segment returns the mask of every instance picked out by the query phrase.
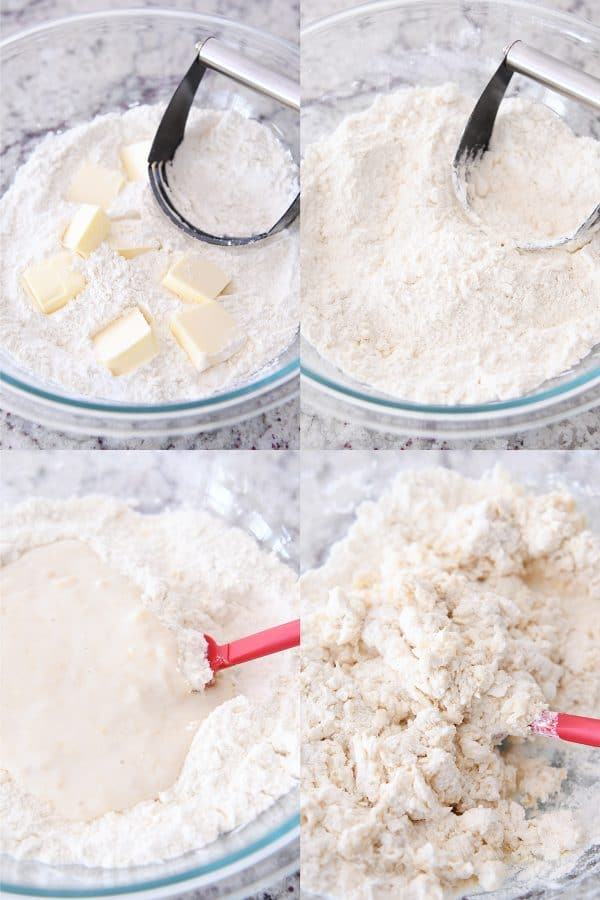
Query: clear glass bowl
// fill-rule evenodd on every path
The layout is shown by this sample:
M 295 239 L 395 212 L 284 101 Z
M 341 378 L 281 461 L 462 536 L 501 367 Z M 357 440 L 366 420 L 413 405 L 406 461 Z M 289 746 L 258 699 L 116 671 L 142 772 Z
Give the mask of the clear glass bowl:
M 212 34 L 276 70 L 298 76 L 299 50 L 287 42 L 220 17 L 173 11 L 149 9 L 104 12 L 61 19 L 0 41 L 4 118 L 2 133 L 3 160 L 1 189 L 3 193 L 39 139 L 49 132 L 67 128 L 103 113 L 136 105 L 157 103 L 166 105 L 193 58 L 195 41 Z M 4 352 L 0 351 L 0 376 L 3 408 L 36 422 L 62 430 L 96 435 L 135 436 L 191 433 L 226 425 L 255 416 L 298 395 L 299 358 L 297 341 L 247 382 L 207 398 L 160 405 L 145 405 L 87 400 L 44 382 L 22 368 Z M 267 98 L 213 73 L 200 86 L 196 102 L 226 108 L 242 96 L 244 106 L 281 133 L 297 159 L 299 150 L 299 117 Z
M 311 511 L 309 520 L 302 519 L 301 570 L 323 565 L 332 545 L 344 537 L 355 517 L 357 505 L 379 498 L 393 478 L 402 471 L 439 465 L 455 470 L 468 477 L 478 478 L 498 464 L 537 494 L 566 486 L 588 518 L 590 527 L 600 535 L 600 455 L 589 451 L 521 451 L 517 453 L 502 451 L 387 451 L 381 454 L 357 449 L 350 454 L 336 453 L 334 461 L 331 454 L 305 450 L 302 455 L 302 509 Z M 563 900 L 597 900 L 600 896 L 600 843 L 578 855 L 566 873 L 548 875 L 526 887 L 511 879 L 500 889 L 488 892 L 469 893 L 455 900 L 539 900 L 559 897 Z M 545 749 L 555 763 L 568 767 L 569 775 L 557 799 L 550 804 L 560 808 L 562 796 L 568 795 L 573 789 L 592 791 L 600 798 L 600 760 L 597 749 L 549 742 Z M 303 891 L 306 900 L 325 900 L 325 898 Z M 579 762 L 585 757 L 587 765 L 582 767 Z
M 119 497 L 143 513 L 152 514 L 184 504 L 209 510 L 215 515 L 251 534 L 267 551 L 272 550 L 289 566 L 298 567 L 298 519 L 296 454 L 264 454 L 260 461 L 250 452 L 205 451 L 201 454 L 115 451 L 108 453 L 57 451 L 12 451 L 3 458 L 2 501 L 10 504 L 32 495 L 59 498 L 99 492 Z M 34 897 L 91 898 L 134 894 L 140 897 L 168 897 L 195 888 L 198 898 L 244 898 L 299 868 L 299 793 L 296 789 L 281 798 L 254 821 L 223 836 L 203 849 L 155 865 L 108 869 L 79 866 L 52 866 L 39 862 L 0 857 L 0 894 Z
M 369 107 L 377 93 L 388 92 L 410 85 L 431 85 L 451 80 L 476 97 L 498 63 L 503 47 L 517 37 L 600 77 L 600 28 L 571 16 L 515 0 L 383 0 L 337 14 L 308 25 L 302 32 L 302 81 L 303 99 L 301 129 L 303 147 L 330 133 L 346 115 Z M 592 408 L 600 403 L 600 345 L 578 365 L 527 395 L 503 402 L 466 406 L 428 406 L 398 399 L 360 383 L 328 363 L 305 338 L 301 345 L 303 402 L 320 412 L 377 430 L 427 437 L 470 437 L 499 435 L 537 426 Z M 522 78 L 522 92 L 550 106 L 579 132 L 600 138 L 600 126 L 596 112 L 566 100 Z

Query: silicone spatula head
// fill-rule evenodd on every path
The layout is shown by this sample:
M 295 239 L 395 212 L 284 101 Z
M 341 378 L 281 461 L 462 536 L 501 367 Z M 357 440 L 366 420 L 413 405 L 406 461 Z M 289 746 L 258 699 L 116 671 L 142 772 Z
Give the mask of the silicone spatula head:
M 218 644 L 212 636 L 204 634 L 208 646 L 207 655 L 209 664 L 213 672 L 230 667 L 300 645 L 300 619 L 292 621 L 225 644 Z

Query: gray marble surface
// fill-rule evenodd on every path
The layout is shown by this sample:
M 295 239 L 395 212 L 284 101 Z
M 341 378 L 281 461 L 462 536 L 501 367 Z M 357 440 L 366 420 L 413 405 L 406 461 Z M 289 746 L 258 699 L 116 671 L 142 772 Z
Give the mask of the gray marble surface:
M 142 454 L 119 451 L 74 454 L 67 450 L 57 450 L 40 453 L 36 450 L 25 450 L 3 455 L 0 503 L 10 505 L 29 496 L 45 496 L 59 498 L 100 491 L 128 501 L 144 512 L 155 512 L 166 507 L 175 507 L 182 504 L 218 508 L 229 522 L 243 521 L 241 509 L 248 508 L 254 513 L 251 520 L 258 523 L 257 513 L 279 539 L 271 544 L 283 549 L 290 558 L 297 560 L 299 533 L 299 498 L 298 453 L 264 453 L 216 451 L 197 453 L 155 451 Z M 296 900 L 299 896 L 299 875 L 295 874 L 247 900 Z M 203 900 L 217 896 L 208 889 L 181 894 L 182 900 Z M 266 533 L 262 523 L 257 526 L 261 536 Z M 231 492 L 236 498 L 235 503 L 229 503 L 228 496 Z
M 80 437 L 37 425 L 5 412 L 0 413 L 0 449 L 48 449 L 52 448 L 91 449 L 121 448 L 142 449 L 256 448 L 265 449 L 294 449 L 299 447 L 299 402 L 297 398 L 258 417 L 231 427 L 225 427 L 190 437 L 154 439 L 140 441 Z M 240 22 L 279 36 L 294 43 L 298 43 L 299 0 L 254 0 L 250 3 L 239 0 L 147 0 L 137 3 L 126 0 L 4 0 L 0 5 L 3 37 L 56 18 L 108 9 L 139 7 L 158 7 L 220 15 L 231 20 Z
M 489 439 L 453 441 L 415 439 L 372 431 L 348 422 L 322 416 L 309 408 L 303 406 L 301 416 L 301 448 L 360 449 L 445 449 L 460 448 L 483 449 L 522 449 L 526 448 L 571 449 L 579 448 L 600 449 L 600 410 L 585 413 L 542 428 L 516 433 L 507 437 Z M 532 0 L 538 6 L 571 13 L 596 24 L 600 24 L 600 3 L 596 0 Z M 301 17 L 303 26 L 326 15 L 358 5 L 352 0 L 301 0 Z
M 0 449 L 6 450 L 25 449 L 128 449 L 155 450 L 232 449 L 297 449 L 299 444 L 299 403 L 296 400 L 240 424 L 197 435 L 123 440 L 66 434 L 30 422 L 10 413 L 2 412 L 0 416 Z
M 34 450 L 21 450 L 2 456 L 2 477 L 0 481 L 0 502 L 9 506 L 31 496 L 62 498 L 92 493 L 105 493 L 131 503 L 142 512 L 153 512 L 182 505 L 203 506 L 209 497 L 218 497 L 218 489 L 211 490 L 212 484 L 224 487 L 240 498 L 239 506 L 250 507 L 265 519 L 273 531 L 286 531 L 294 544 L 299 540 L 299 454 L 295 452 L 281 454 L 242 452 L 233 454 L 225 450 L 214 450 L 199 454 L 182 451 L 168 452 L 157 450 L 141 454 L 115 450 L 100 454 L 73 454 L 66 450 L 50 450 L 42 455 Z
M 452 440 L 412 438 L 372 431 L 352 423 L 324 417 L 304 409 L 301 416 L 301 445 L 303 449 L 314 449 L 325 448 L 341 450 L 345 449 L 384 450 L 394 449 L 407 450 L 440 450 L 463 449 L 486 450 L 556 449 L 571 450 L 579 449 L 600 450 L 600 412 L 594 410 L 554 424 L 503 437 L 462 440 Z
M 3 0 L 1 5 L 4 36 L 16 31 L 40 24 L 54 18 L 108 9 L 159 8 L 220 15 L 233 21 L 237 21 L 277 35 L 294 43 L 298 41 L 299 0 L 203 0 L 122 0 Z
M 358 5 L 354 0 L 301 0 L 301 20 L 303 26 L 321 17 Z M 597 22 L 600 18 L 600 12 L 598 8 L 597 0 L 528 0 L 546 8 L 555 9 L 575 14 L 582 18 Z

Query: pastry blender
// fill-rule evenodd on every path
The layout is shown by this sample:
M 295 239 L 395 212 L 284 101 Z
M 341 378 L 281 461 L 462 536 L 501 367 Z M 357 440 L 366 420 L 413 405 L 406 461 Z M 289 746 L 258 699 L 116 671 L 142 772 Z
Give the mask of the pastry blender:
M 234 80 L 272 98 L 292 110 L 300 111 L 300 93 L 298 84 L 289 78 L 273 71 L 243 56 L 237 51 L 212 37 L 196 44 L 197 55 L 172 97 L 158 127 L 148 158 L 148 168 L 150 183 L 157 202 L 165 214 L 180 228 L 190 236 L 209 243 L 223 245 L 243 245 L 262 240 L 279 232 L 288 226 L 298 214 L 300 201 L 299 193 L 277 222 L 265 232 L 242 237 L 211 234 L 189 222 L 174 205 L 169 188 L 167 169 L 183 139 L 189 112 L 199 85 L 208 68 L 230 77 Z
M 476 218 L 469 204 L 467 185 L 470 169 L 489 148 L 497 113 L 512 77 L 515 72 L 529 77 L 548 88 L 600 110 L 600 80 L 520 41 L 514 41 L 505 52 L 502 62 L 485 88 L 474 108 L 461 138 L 452 166 L 453 183 L 457 197 L 470 218 Z M 575 231 L 550 241 L 537 241 L 519 245 L 522 250 L 541 250 L 563 247 L 570 250 L 578 249 L 590 240 L 593 232 L 600 228 L 600 202 L 583 223 L 578 226 Z

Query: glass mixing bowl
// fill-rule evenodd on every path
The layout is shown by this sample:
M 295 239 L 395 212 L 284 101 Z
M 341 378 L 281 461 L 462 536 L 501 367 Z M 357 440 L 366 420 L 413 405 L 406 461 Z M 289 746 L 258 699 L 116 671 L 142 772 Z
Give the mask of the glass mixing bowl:
M 149 9 L 102 12 L 57 20 L 10 37 L 0 43 L 4 118 L 2 131 L 3 161 L 0 191 L 4 192 L 37 142 L 48 132 L 63 130 L 100 114 L 142 104 L 167 104 L 193 58 L 195 42 L 212 34 L 271 68 L 297 78 L 299 62 L 298 49 L 287 42 L 217 16 Z M 96 435 L 137 436 L 191 433 L 227 425 L 255 416 L 298 395 L 299 358 L 297 340 L 246 383 L 206 398 L 159 405 L 128 404 L 84 399 L 35 377 L 0 350 L 0 376 L 3 408 L 36 422 L 62 430 Z M 198 89 L 196 103 L 223 108 L 236 104 L 277 129 L 298 160 L 299 144 L 299 117 L 268 98 L 212 72 Z
M 518 38 L 600 77 L 600 28 L 569 15 L 514 0 L 380 0 L 325 18 L 306 27 L 302 33 L 302 106 L 301 129 L 303 146 L 331 133 L 345 116 L 370 106 L 376 95 L 411 85 L 432 85 L 451 80 L 476 98 L 498 64 L 504 45 Z M 600 345 L 575 367 L 526 395 L 501 402 L 467 406 L 442 406 L 415 404 L 367 387 L 328 363 L 307 340 L 302 340 L 302 402 L 321 413 L 378 430 L 424 437 L 470 437 L 500 435 L 537 426 L 595 407 L 600 403 Z M 579 133 L 600 136 L 597 113 L 544 89 L 529 79 L 518 79 L 522 93 L 544 103 L 565 119 Z
M 266 454 L 258 462 L 253 452 L 206 451 L 202 453 L 113 451 L 106 454 L 64 451 L 12 451 L 3 458 L 2 501 L 10 504 L 31 496 L 61 498 L 98 492 L 121 498 L 139 511 L 150 515 L 182 505 L 206 509 L 230 524 L 241 528 L 295 569 L 298 565 L 298 520 L 296 454 Z M 195 888 L 197 898 L 243 898 L 274 883 L 299 867 L 299 794 L 296 789 L 280 799 L 255 820 L 195 852 L 154 865 L 112 869 L 89 868 L 82 866 L 52 866 L 39 862 L 0 857 L 0 894 L 33 897 L 95 898 L 134 895 L 145 898 L 174 896 Z
M 355 518 L 357 505 L 380 497 L 393 478 L 402 471 L 439 465 L 478 479 L 497 464 L 537 494 L 566 486 L 588 519 L 591 528 L 600 535 L 600 455 L 587 451 L 484 451 L 387 451 L 381 454 L 357 449 L 350 454 L 326 454 L 316 451 L 302 451 L 302 509 L 310 511 L 310 520 L 302 519 L 301 567 L 303 571 L 323 564 L 332 545 L 344 537 Z M 597 900 L 600 896 L 600 843 L 579 854 L 566 873 L 546 875 L 526 888 L 515 880 L 510 880 L 499 890 L 488 892 L 469 893 L 455 900 L 546 900 Z M 600 759 L 597 749 L 549 741 L 544 749 L 556 765 L 566 765 L 569 774 L 558 798 L 546 807 L 561 805 L 561 798 L 576 790 L 580 796 L 585 791 L 600 796 Z M 306 900 L 326 900 L 303 891 Z

